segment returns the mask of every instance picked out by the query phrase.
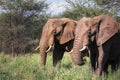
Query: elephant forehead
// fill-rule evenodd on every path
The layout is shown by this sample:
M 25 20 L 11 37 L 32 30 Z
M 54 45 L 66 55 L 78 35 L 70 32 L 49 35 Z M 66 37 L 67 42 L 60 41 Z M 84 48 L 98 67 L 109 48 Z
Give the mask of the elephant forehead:
M 93 21 L 93 19 L 91 18 L 84 17 L 78 21 L 81 23 L 82 23 L 87 26 L 91 24 Z
M 53 26 L 53 24 L 55 24 L 56 19 L 49 19 L 46 23 L 44 27 L 43 28 L 43 29 L 48 28 Z
M 77 22 L 73 20 L 68 18 L 61 18 L 60 20 L 64 22 L 75 22 L 75 23 Z
M 55 20 L 59 20 L 55 18 L 53 19 L 48 19 L 47 23 L 48 22 L 54 22 Z
M 89 23 L 87 19 L 82 19 L 84 20 L 80 20 L 77 25 L 79 27 L 81 28 L 79 29 L 86 29 L 90 28 L 90 21 Z
M 92 19 L 88 17 L 85 17 L 81 18 L 81 20 L 85 20 L 85 21 L 90 19 Z
M 67 21 L 71 21 L 73 19 L 65 18 L 61 18 L 61 20 Z

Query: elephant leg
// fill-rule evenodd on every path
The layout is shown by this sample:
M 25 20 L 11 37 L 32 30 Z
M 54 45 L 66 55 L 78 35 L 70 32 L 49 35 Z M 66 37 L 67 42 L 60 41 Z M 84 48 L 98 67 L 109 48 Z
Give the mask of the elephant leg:
M 102 75 L 106 76 L 108 73 L 108 61 L 104 66 L 102 73 Z
M 92 52 L 94 53 L 92 53 L 91 51 L 90 58 L 92 70 L 93 73 L 95 73 L 96 65 L 96 60 L 97 54 L 96 56 L 97 53 Z
M 119 66 L 119 60 L 117 59 L 113 61 L 112 60 L 111 67 L 112 72 L 114 72 L 118 70 Z
M 96 43 L 92 43 L 87 47 L 89 47 L 90 53 L 90 59 L 91 63 L 92 71 L 94 74 L 97 67 L 97 63 L 98 53 L 98 49 Z
M 111 41 L 109 41 L 107 42 L 102 45 L 98 47 L 99 56 L 98 57 L 98 66 L 97 71 L 96 71 L 98 75 L 101 75 L 103 73 L 101 72 L 108 73 L 106 72 L 108 67 L 107 67 L 106 63 L 107 64 L 108 59 L 111 45 Z M 106 67 L 106 70 L 103 71 L 103 69 L 105 69 Z
M 112 62 L 111 67 L 112 72 L 116 71 L 117 67 L 117 66 L 114 62 L 113 64 Z
M 98 66 L 96 70 L 96 74 L 99 76 L 100 76 L 102 72 L 102 68 L 103 62 L 102 64 L 103 61 L 104 53 L 102 48 L 104 47 L 100 46 L 99 45 L 98 52 L 99 50 L 98 62 Z
M 59 66 L 64 54 L 64 51 L 60 51 L 56 52 L 57 51 L 53 52 L 53 65 L 54 67 Z
M 53 53 L 53 66 L 55 67 L 59 66 L 64 54 L 65 50 L 60 47 L 62 46 L 59 46 L 58 44 L 53 47 L 55 47 Z

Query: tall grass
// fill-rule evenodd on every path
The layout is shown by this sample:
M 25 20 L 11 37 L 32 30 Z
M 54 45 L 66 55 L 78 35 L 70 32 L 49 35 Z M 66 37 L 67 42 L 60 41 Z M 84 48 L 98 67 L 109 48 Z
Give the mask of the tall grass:
M 48 55 L 47 59 L 47 63 L 45 69 L 42 69 L 39 64 L 40 56 L 39 54 L 31 54 L 33 55 L 26 54 L 28 55 L 13 58 L 9 55 L 0 54 L 0 80 L 92 80 L 92 76 L 89 60 L 87 60 L 85 65 L 81 66 L 72 66 L 71 60 L 69 54 L 66 53 L 63 58 L 62 63 L 61 61 L 61 66 L 58 68 L 56 68 L 52 67 L 52 56 Z M 111 73 L 107 76 L 109 77 L 101 77 L 96 80 L 119 80 L 120 76 L 120 68 L 118 71 L 114 73 Z

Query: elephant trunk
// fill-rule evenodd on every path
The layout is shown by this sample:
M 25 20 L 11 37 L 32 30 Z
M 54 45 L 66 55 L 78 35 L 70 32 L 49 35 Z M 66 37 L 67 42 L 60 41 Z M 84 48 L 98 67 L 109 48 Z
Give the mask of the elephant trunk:
M 49 44 L 47 42 L 49 41 L 45 40 L 43 41 L 42 39 L 40 42 L 40 53 L 41 59 L 40 63 L 42 67 L 44 67 L 46 63 L 47 54 L 50 50 L 52 47 L 53 42 Z
M 53 43 L 54 37 L 53 37 L 50 39 L 46 38 L 46 36 L 42 36 L 40 42 L 39 47 L 40 45 L 40 53 L 41 59 L 40 63 L 41 67 L 44 67 L 46 64 L 47 53 L 49 52 L 51 48 Z
M 44 67 L 45 66 L 46 62 L 47 53 L 46 53 L 45 49 L 41 49 L 40 47 L 40 53 L 41 59 L 40 63 L 41 67 Z
M 49 47 L 49 45 L 48 45 L 46 40 L 43 41 L 42 38 L 39 45 L 40 47 L 40 55 L 41 59 L 40 57 L 40 63 L 41 67 L 44 67 L 46 63 L 47 53 L 48 52 L 46 52 Z
M 74 42 L 73 50 L 71 54 L 70 55 L 72 59 L 73 64 L 77 65 L 81 65 L 84 64 L 82 56 L 82 52 L 81 54 L 80 50 L 82 47 L 82 43 L 80 42 L 80 38 L 76 38 Z

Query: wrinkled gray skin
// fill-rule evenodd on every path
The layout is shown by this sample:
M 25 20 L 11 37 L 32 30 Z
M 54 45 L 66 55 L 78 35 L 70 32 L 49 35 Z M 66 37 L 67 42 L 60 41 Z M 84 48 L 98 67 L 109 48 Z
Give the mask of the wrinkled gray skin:
M 86 43 L 87 41 L 86 42 L 87 38 L 85 38 L 86 36 L 83 38 L 80 36 L 83 35 L 85 30 L 84 31 L 84 27 L 82 27 L 81 22 L 81 20 L 77 22 L 77 26 L 75 32 L 75 38 L 72 51 L 71 55 L 72 61 L 73 61 L 75 65 L 80 65 L 84 64 L 83 60 L 83 56 L 81 51 L 79 50 L 83 48 L 84 47 L 82 46 L 88 44 Z M 85 43 L 85 44 L 84 44 L 84 43 Z
M 87 18 L 85 17 L 78 21 L 75 33 L 75 39 L 73 49 L 72 55 L 73 54 L 75 55 L 71 58 L 75 59 L 76 57 L 82 60 L 81 54 L 79 54 L 80 50 L 82 50 L 84 46 L 88 46 L 88 47 L 90 51 L 90 57 L 92 69 L 93 73 L 94 73 L 99 76 L 105 73 L 106 75 L 108 72 L 108 65 L 110 64 L 112 68 L 113 71 L 117 69 L 120 63 L 120 49 L 117 48 L 120 47 L 120 33 L 118 33 L 118 31 L 119 25 L 117 21 L 112 18 L 111 17 L 102 15 L 103 16 L 99 16 L 91 18 Z M 76 55 L 80 55 L 80 57 L 78 56 Z
M 48 20 L 43 28 L 42 33 L 40 40 L 39 46 L 41 59 L 40 62 L 41 67 L 44 67 L 46 63 L 47 52 L 46 52 L 49 47 L 53 45 L 54 45 L 53 54 L 53 66 L 57 66 L 60 62 L 62 59 L 65 51 L 71 51 L 72 47 L 73 47 L 73 43 L 75 35 L 76 21 L 66 18 L 61 18 L 57 19 L 50 19 Z

